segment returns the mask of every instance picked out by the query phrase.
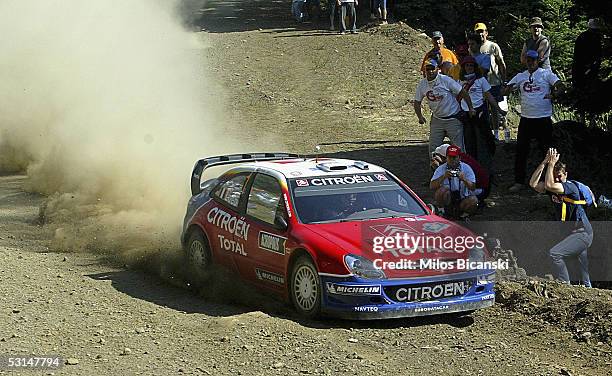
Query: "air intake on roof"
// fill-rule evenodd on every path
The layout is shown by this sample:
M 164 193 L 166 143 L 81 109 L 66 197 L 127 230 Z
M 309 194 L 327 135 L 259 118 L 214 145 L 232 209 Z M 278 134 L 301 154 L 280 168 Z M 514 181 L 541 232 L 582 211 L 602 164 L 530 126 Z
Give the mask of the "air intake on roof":
M 362 161 L 355 161 L 354 164 L 354 166 L 362 170 L 366 170 L 370 168 L 369 167 L 367 163 Z
M 347 169 L 349 167 L 346 165 L 340 164 L 336 162 L 331 162 L 333 163 L 320 163 L 316 165 L 317 168 L 326 172 L 336 171 L 343 170 Z

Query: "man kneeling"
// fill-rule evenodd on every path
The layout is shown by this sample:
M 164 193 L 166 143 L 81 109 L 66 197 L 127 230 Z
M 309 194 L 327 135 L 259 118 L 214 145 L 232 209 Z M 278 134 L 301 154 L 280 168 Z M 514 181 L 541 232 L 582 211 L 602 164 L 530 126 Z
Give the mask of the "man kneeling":
M 478 200 L 474 192 L 475 186 L 475 175 L 471 167 L 460 160 L 461 149 L 455 145 L 450 145 L 446 151 L 446 163 L 441 164 L 435 171 L 430 182 L 430 188 L 435 190 L 434 199 L 437 206 L 445 208 L 445 213 L 452 217 L 466 216 L 472 214 L 477 210 Z
M 474 193 L 478 200 L 478 204 L 483 206 L 485 205 L 484 200 L 489 196 L 490 190 L 490 175 L 488 171 L 477 162 L 474 158 L 460 150 L 459 154 L 460 160 L 471 168 L 475 176 L 475 186 Z M 443 144 L 436 148 L 432 156 L 430 163 L 433 172 L 442 164 L 446 162 L 446 154 L 449 144 Z

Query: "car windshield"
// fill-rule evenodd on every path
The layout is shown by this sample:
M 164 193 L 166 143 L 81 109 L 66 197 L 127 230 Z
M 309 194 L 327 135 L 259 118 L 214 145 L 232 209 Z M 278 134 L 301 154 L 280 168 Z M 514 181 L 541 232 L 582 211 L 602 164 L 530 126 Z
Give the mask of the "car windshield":
M 289 179 L 295 209 L 301 222 L 305 224 L 363 220 L 382 218 L 426 215 L 426 211 L 417 200 L 386 173 L 372 173 L 368 174 L 344 175 L 329 177 L 325 176 Z

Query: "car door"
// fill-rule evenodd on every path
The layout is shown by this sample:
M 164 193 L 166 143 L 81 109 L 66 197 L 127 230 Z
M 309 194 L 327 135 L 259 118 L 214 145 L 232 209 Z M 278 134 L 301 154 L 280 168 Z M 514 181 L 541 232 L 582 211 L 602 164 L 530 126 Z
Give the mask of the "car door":
M 263 287 L 278 290 L 284 288 L 286 279 L 285 275 L 287 230 L 287 218 L 281 185 L 276 177 L 263 173 L 256 173 L 253 178 L 246 196 L 246 217 L 251 227 L 251 231 L 247 243 L 248 255 L 239 266 L 241 274 L 247 279 Z
M 242 214 L 240 209 L 244 204 L 245 193 L 251 173 L 241 173 L 221 180 L 219 184 L 212 190 L 211 195 L 214 203 L 204 217 L 208 234 L 212 249 L 214 261 L 227 267 L 232 270 L 236 269 L 234 254 L 238 257 L 246 257 L 247 253 L 246 249 L 247 245 L 246 242 L 249 236 L 250 226 L 248 222 Z

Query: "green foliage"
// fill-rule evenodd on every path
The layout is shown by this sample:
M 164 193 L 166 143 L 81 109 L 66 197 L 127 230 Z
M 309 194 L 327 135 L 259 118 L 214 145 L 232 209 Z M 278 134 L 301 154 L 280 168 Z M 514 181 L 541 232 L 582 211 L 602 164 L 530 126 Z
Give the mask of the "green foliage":
M 524 41 L 530 36 L 529 19 L 535 16 L 541 17 L 545 26 L 544 33 L 552 43 L 551 64 L 555 70 L 570 75 L 574 42 L 579 33 L 586 29 L 586 14 L 576 15 L 575 8 L 575 0 L 484 0 L 477 2 L 466 0 L 442 0 L 431 3 L 422 3 L 404 0 L 397 2 L 398 14 L 407 18 L 410 24 L 428 31 L 440 30 L 444 33 L 447 44 L 451 46 L 462 43 L 467 32 L 472 32 L 472 26 L 477 22 L 486 22 L 491 36 L 502 48 L 510 72 L 515 73 L 524 69 L 520 64 L 520 54 Z
M 551 66 L 556 73 L 570 81 L 574 44 L 578 35 L 587 28 L 586 23 L 587 18 L 599 16 L 602 11 L 601 5 L 580 0 L 482 0 L 475 2 L 468 0 L 440 0 L 436 2 L 415 2 L 411 0 L 396 0 L 396 16 L 406 19 L 410 25 L 424 29 L 429 34 L 435 30 L 441 30 L 444 34 L 447 47 L 451 48 L 465 41 L 466 33 L 471 33 L 473 25 L 477 22 L 487 23 L 490 38 L 500 45 L 508 70 L 508 78 L 525 69 L 520 62 L 520 55 L 525 40 L 530 37 L 529 20 L 535 16 L 542 18 L 544 25 L 543 34 L 548 37 L 551 43 Z M 602 63 L 605 70 L 611 63 L 609 58 Z

